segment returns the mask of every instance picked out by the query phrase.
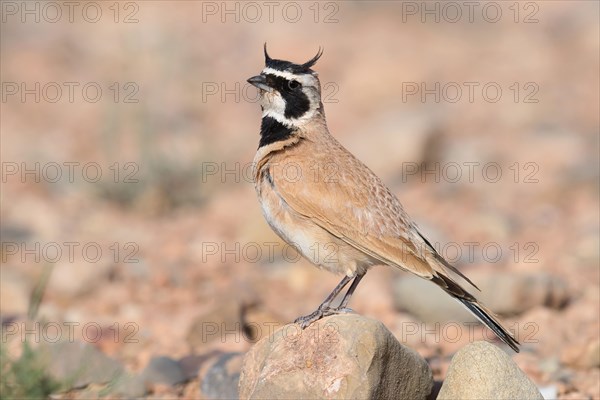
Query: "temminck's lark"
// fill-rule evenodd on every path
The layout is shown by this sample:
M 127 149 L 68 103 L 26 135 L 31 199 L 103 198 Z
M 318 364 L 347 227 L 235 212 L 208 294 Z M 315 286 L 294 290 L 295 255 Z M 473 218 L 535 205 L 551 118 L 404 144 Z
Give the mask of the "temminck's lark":
M 374 265 L 390 265 L 415 274 L 436 284 L 466 307 L 513 349 L 518 352 L 518 342 L 501 324 L 489 310 L 449 275 L 450 270 L 476 288 L 470 280 L 445 260 L 419 231 L 395 196 L 372 171 L 342 146 L 328 131 L 321 96 L 321 89 L 317 73 L 311 69 L 322 54 L 321 50 L 308 62 L 300 64 L 270 58 L 265 46 L 265 67 L 259 75 L 249 78 L 248 82 L 259 88 L 262 113 L 259 148 L 254 160 L 255 169 L 254 173 L 255 185 L 264 216 L 272 228 L 282 239 L 296 247 L 302 255 L 319 267 L 345 276 L 315 312 L 296 320 L 303 328 L 325 316 L 344 311 L 353 292 L 369 268 Z M 332 307 L 332 302 L 350 281 L 353 281 L 338 307 Z

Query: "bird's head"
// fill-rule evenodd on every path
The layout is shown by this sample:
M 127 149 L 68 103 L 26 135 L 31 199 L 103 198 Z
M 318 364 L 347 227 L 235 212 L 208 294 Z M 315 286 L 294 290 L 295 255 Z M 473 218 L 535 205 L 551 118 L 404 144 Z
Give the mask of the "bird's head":
M 322 112 L 320 81 L 316 72 L 311 69 L 322 54 L 322 49 L 310 60 L 302 64 L 296 64 L 288 61 L 273 59 L 267 54 L 266 43 L 264 47 L 265 67 L 259 75 L 249 78 L 248 82 L 260 89 L 260 103 L 263 113 L 263 117 L 268 116 L 288 126 L 299 126 L 314 117 L 317 112 Z

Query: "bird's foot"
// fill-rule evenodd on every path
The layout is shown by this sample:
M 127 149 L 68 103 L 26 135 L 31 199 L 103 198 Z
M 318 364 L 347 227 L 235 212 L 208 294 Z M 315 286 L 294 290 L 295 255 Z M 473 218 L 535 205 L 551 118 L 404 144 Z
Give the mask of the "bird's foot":
M 304 329 L 313 323 L 327 316 L 344 313 L 351 313 L 355 312 L 351 309 L 346 307 L 340 308 L 320 307 L 316 310 L 308 315 L 297 318 L 294 322 L 295 323 L 300 325 L 301 329 Z
M 332 309 L 328 307 L 320 307 L 310 314 L 298 318 L 293 322 L 300 325 L 301 329 L 304 329 L 314 322 L 315 322 L 326 316 L 331 314 Z

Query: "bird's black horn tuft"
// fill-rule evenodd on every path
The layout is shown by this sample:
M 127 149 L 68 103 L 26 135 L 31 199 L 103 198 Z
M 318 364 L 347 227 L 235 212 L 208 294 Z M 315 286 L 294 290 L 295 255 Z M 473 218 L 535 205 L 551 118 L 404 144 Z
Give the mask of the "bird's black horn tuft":
M 320 46 L 319 49 L 316 55 L 310 60 L 303 64 L 301 66 L 307 69 L 311 68 L 318 60 L 322 55 L 323 54 L 323 50 Z
M 267 44 L 265 41 L 264 46 L 265 64 L 268 65 L 272 60 L 270 56 L 268 55 L 267 48 Z

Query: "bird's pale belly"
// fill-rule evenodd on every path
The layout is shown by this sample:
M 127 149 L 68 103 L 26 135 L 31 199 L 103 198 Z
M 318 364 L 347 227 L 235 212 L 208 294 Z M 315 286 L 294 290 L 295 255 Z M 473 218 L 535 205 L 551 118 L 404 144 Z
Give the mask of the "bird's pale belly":
M 376 263 L 371 257 L 353 247 L 341 239 L 334 236 L 308 219 L 294 213 L 280 197 L 272 191 L 267 191 L 268 194 L 261 196 L 261 206 L 265 218 L 274 231 L 285 241 L 296 248 L 303 256 L 317 266 L 337 274 L 344 274 L 348 276 L 353 276 L 365 272 L 368 268 Z

